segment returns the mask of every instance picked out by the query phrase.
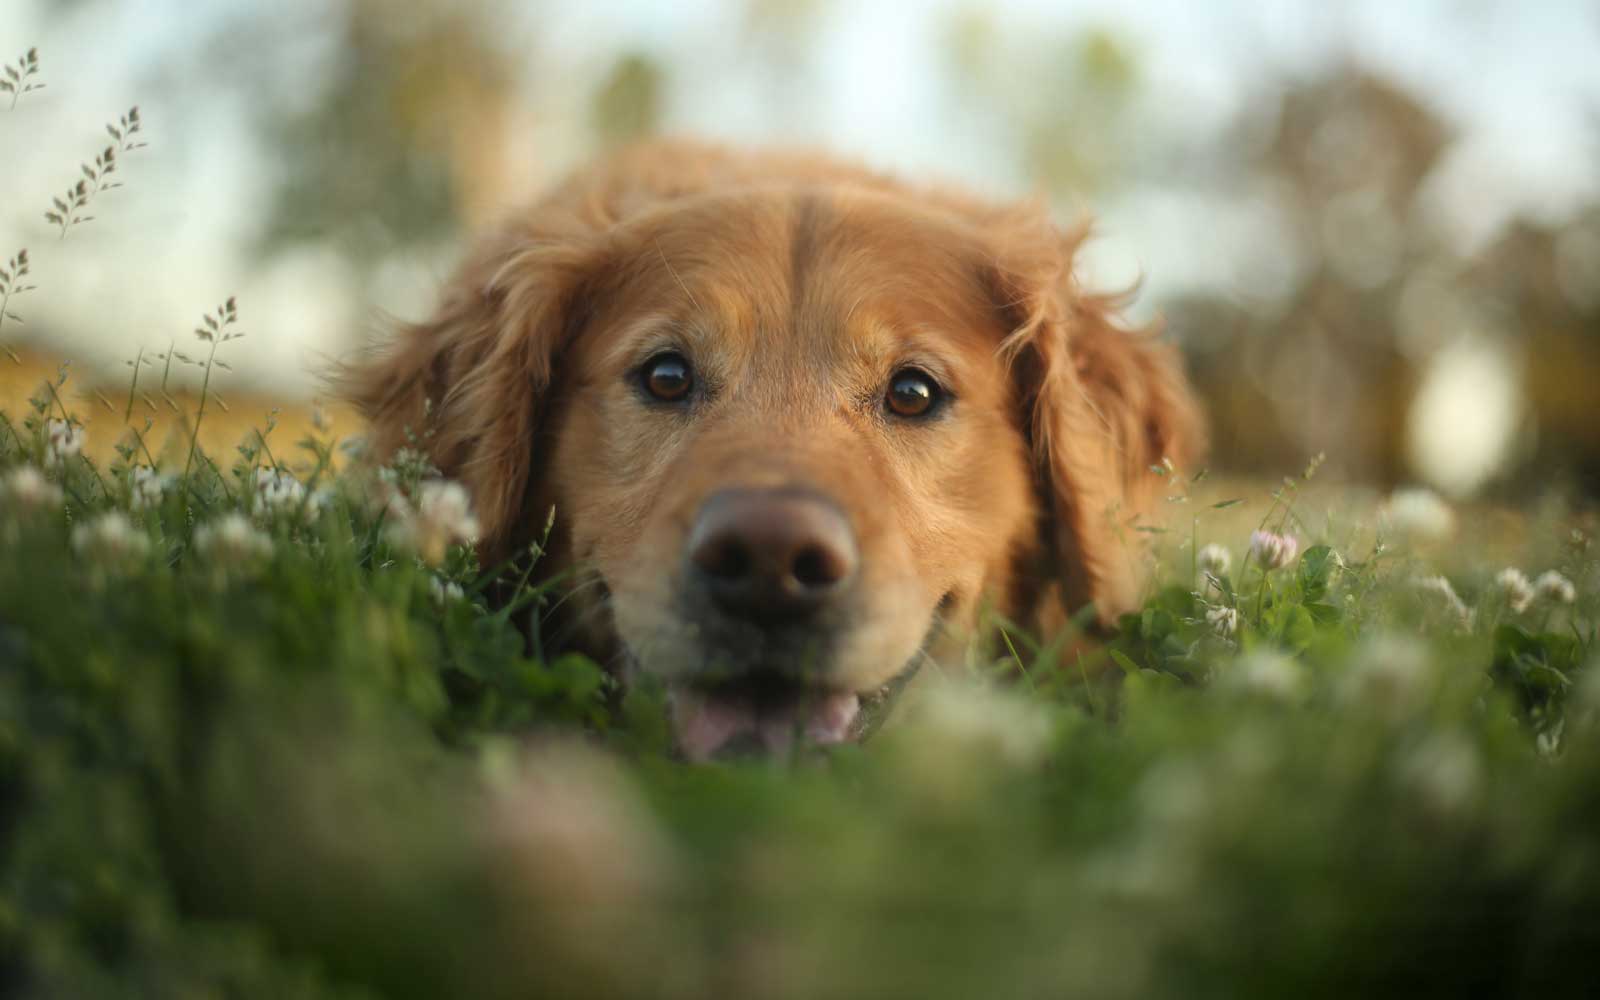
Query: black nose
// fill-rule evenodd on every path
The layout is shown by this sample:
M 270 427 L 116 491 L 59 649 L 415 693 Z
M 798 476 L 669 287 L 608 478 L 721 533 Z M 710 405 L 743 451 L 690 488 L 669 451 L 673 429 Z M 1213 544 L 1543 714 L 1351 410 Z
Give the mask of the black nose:
M 765 626 L 791 622 L 818 613 L 845 590 L 858 571 L 859 555 L 854 533 L 844 513 L 827 498 L 804 489 L 734 489 L 715 494 L 702 505 L 688 540 L 689 568 L 725 613 Z

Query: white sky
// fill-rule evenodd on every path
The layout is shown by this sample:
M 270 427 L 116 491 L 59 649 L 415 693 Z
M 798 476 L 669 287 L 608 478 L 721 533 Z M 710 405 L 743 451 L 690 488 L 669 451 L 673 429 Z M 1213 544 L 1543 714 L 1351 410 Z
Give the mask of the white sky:
M 49 328 L 58 349 L 88 363 L 130 356 L 136 347 L 185 338 L 201 313 L 237 292 L 250 336 L 233 357 L 240 367 L 285 389 L 310 387 L 307 371 L 322 356 L 346 350 L 369 328 L 375 307 L 410 317 L 425 308 L 443 266 L 439 258 L 397 261 L 376 302 L 354 301 L 345 265 L 330 251 L 312 250 L 265 265 L 243 255 L 242 243 L 260 222 L 271 157 L 244 128 L 231 95 L 200 88 L 177 104 L 141 98 L 139 81 L 205 39 L 222 17 L 249 0 L 146 0 L 93 4 L 46 25 L 44 0 L 0 0 L 0 63 L 37 44 L 48 88 L 0 118 L 0 259 L 29 246 L 39 289 L 16 306 L 34 329 Z M 1133 44 L 1146 80 L 1145 99 L 1175 129 L 1210 135 L 1284 76 L 1308 76 L 1333 61 L 1351 58 L 1411 83 L 1462 135 L 1438 186 L 1464 241 L 1482 240 L 1511 213 L 1554 215 L 1595 194 L 1600 165 L 1592 122 L 1600 113 L 1600 2 L 1448 0 L 1130 2 L 1126 0 L 1012 0 L 990 5 L 1006 37 L 1107 25 Z M 591 86 L 623 50 L 656 53 L 672 71 L 669 128 L 734 139 L 817 142 L 886 167 L 963 181 L 996 195 L 1027 195 L 993 118 L 951 104 L 941 87 L 939 42 L 948 18 L 970 5 L 953 0 L 833 4 L 799 54 L 790 79 L 775 84 L 761 53 L 740 52 L 731 42 L 739 8 L 727 3 L 590 0 L 585 4 L 529 5 L 522 24 L 543 76 L 541 117 L 529 135 L 560 168 L 576 165 Z M 1250 205 L 1215 205 L 1168 192 L 1147 192 L 1091 208 L 1102 221 L 1091 269 L 1107 285 L 1147 275 L 1147 304 L 1195 284 L 1233 282 L 1255 262 L 1217 250 L 1250 242 Z M 151 146 L 126 165 L 126 188 L 106 195 L 93 222 L 57 243 L 40 216 L 51 195 L 73 181 L 76 164 L 104 143 L 100 125 L 137 101 L 144 110 Z M 323 0 L 278 0 L 285 18 L 321 9 Z M 286 72 L 285 88 L 304 86 Z

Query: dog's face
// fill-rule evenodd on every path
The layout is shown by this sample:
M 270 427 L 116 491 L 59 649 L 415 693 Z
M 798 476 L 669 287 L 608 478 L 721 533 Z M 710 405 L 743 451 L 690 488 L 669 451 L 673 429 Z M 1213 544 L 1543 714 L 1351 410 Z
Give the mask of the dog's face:
M 852 734 L 860 705 L 933 658 L 948 657 L 970 634 L 983 606 L 1040 625 L 1095 599 L 1104 619 L 1127 604 L 1131 546 L 1116 530 L 1137 506 L 1128 467 L 1180 454 L 1189 401 L 1168 358 L 1107 324 L 1099 308 L 1061 298 L 1070 289 L 1060 237 L 1030 241 L 964 202 L 939 202 L 895 189 L 811 175 L 781 183 L 704 183 L 666 194 L 655 175 L 632 208 L 625 170 L 599 215 L 562 211 L 539 232 L 513 226 L 467 267 L 456 297 L 398 353 L 368 369 L 359 390 L 381 434 L 425 392 L 437 400 L 434 461 L 473 487 L 491 553 L 525 539 L 553 505 L 558 526 L 547 567 L 569 573 L 568 616 L 573 644 L 667 682 L 682 750 L 698 759 L 741 747 L 787 748 L 795 737 L 834 743 Z
M 698 199 L 625 232 L 627 286 L 607 298 L 571 351 L 547 481 L 548 497 L 566 518 L 570 556 L 598 582 L 586 605 L 609 593 L 609 623 L 630 662 L 673 683 L 686 737 L 709 744 L 740 730 L 780 743 L 798 723 L 820 739 L 841 735 L 853 713 L 852 696 L 875 691 L 912 668 L 944 626 L 967 623 L 987 587 L 1012 578 L 1012 564 L 1037 550 L 1038 516 L 1027 442 L 1011 378 L 995 350 L 1005 331 L 980 282 L 980 260 L 950 220 L 912 215 L 874 194 L 835 198 L 748 193 Z

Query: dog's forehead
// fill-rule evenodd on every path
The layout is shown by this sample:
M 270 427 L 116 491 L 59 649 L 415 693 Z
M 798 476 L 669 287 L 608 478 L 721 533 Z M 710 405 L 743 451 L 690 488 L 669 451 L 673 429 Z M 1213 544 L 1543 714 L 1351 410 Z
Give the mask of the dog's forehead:
M 613 319 L 640 334 L 670 326 L 686 337 L 715 337 L 722 348 L 753 361 L 793 352 L 844 357 L 904 352 L 908 344 L 941 345 L 948 351 L 992 352 L 1001 319 L 984 278 L 988 252 L 978 232 L 957 217 L 911 199 L 874 191 L 831 188 L 777 188 L 742 191 L 694 199 L 653 214 L 632 231 L 624 312 Z

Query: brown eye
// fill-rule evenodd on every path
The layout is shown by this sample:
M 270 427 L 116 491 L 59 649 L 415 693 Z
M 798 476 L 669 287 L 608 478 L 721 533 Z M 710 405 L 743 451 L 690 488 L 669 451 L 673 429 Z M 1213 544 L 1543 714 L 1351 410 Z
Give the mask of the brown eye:
M 681 401 L 688 395 L 693 385 L 692 371 L 688 361 L 681 355 L 674 352 L 669 352 L 652 357 L 641 370 L 641 380 L 646 391 L 656 399 L 667 402 Z
M 900 417 L 913 418 L 927 416 L 935 410 L 942 397 L 942 390 L 930 376 L 920 370 L 908 368 L 897 372 L 890 381 L 885 403 L 892 413 Z

